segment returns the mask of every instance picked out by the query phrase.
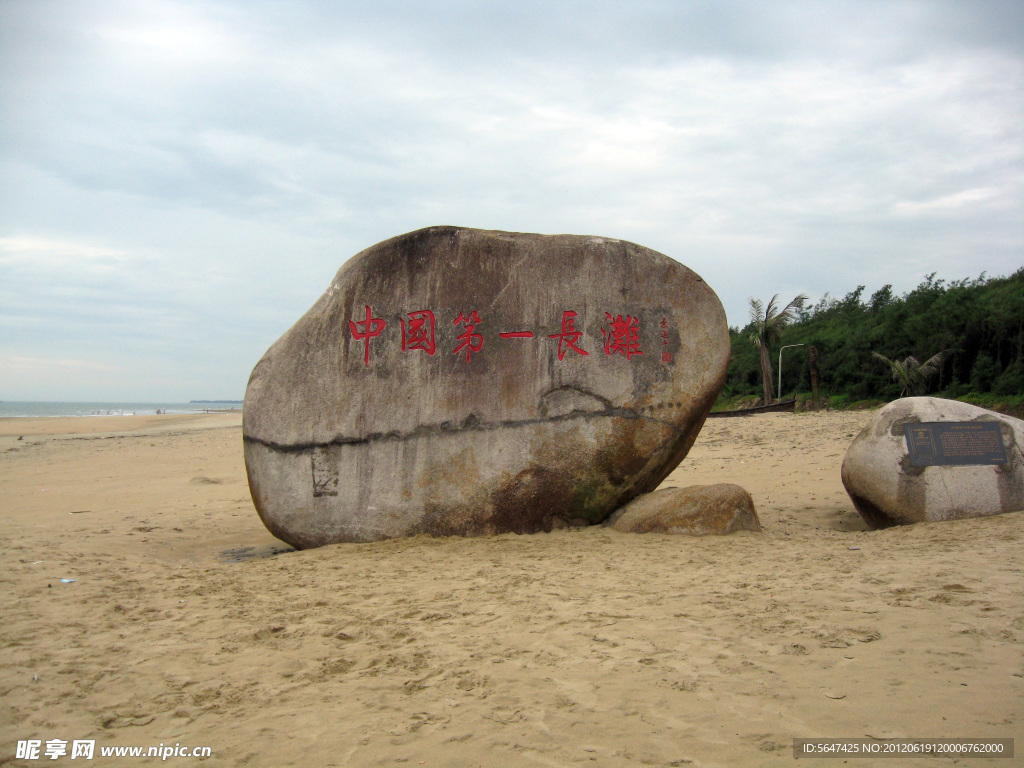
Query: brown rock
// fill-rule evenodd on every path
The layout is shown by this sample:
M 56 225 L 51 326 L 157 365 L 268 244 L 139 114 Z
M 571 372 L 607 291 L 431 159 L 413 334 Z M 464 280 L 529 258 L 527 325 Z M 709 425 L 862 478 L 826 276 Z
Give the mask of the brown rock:
M 657 252 L 621 240 L 571 235 L 545 236 L 436 226 L 394 238 L 363 251 L 344 264 L 323 296 L 266 354 L 253 371 L 246 394 L 243 426 L 247 472 L 255 506 L 272 534 L 298 547 L 415 535 L 477 534 L 549 530 L 560 521 L 597 523 L 638 494 L 653 490 L 687 453 L 723 383 L 730 351 L 725 314 L 715 294 L 693 271 Z
M 609 519 L 610 526 L 618 531 L 628 533 L 666 533 L 698 536 L 724 534 L 739 530 L 762 531 L 750 494 L 737 484 L 717 484 L 663 489 L 637 497 Z
M 1024 462 L 1021 457 L 1024 444 L 1024 421 L 961 402 L 931 397 L 914 397 L 897 400 L 882 408 L 850 444 L 842 464 L 842 481 L 856 508 L 868 525 L 877 528 L 921 522 L 986 516 L 1024 509 Z M 990 433 L 989 442 L 993 441 L 997 452 L 1000 437 L 1006 462 L 979 464 L 914 466 L 908 449 L 907 433 L 915 424 L 950 423 L 969 424 L 992 422 L 999 424 L 998 438 Z

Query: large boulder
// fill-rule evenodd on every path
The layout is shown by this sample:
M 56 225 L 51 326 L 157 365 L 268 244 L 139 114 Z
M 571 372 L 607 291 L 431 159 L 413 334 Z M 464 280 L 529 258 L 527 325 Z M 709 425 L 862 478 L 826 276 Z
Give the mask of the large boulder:
M 725 534 L 740 530 L 762 531 L 750 493 L 736 484 L 721 483 L 712 485 L 699 485 L 682 488 L 665 488 L 637 497 L 609 518 L 609 526 L 623 533 L 661 533 L 700 536 Z
M 844 486 L 865 522 L 875 528 L 922 522 L 986 516 L 1024 509 L 1024 421 L 964 403 L 938 398 L 916 397 L 897 400 L 882 408 L 853 440 L 844 458 L 841 472 Z
M 438 535 L 541 531 L 560 525 L 597 523 L 638 494 L 653 490 L 686 455 L 724 381 L 731 348 L 725 314 L 716 294 L 692 270 L 653 250 L 615 239 L 569 235 L 548 236 L 436 226 L 387 240 L 350 258 L 315 305 L 269 349 L 252 373 L 246 394 L 243 426 L 246 466 L 254 504 L 270 532 L 298 548 L 424 534 Z

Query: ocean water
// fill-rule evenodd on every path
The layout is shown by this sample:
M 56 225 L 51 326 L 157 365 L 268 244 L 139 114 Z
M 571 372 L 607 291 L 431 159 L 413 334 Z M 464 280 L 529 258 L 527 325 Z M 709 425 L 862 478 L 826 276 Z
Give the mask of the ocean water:
M 172 414 L 202 413 L 208 411 L 234 410 L 241 409 L 242 402 L 150 403 L 126 402 L 42 402 L 8 401 L 0 403 L 0 417 L 79 417 L 117 415 L 152 415 L 158 412 Z

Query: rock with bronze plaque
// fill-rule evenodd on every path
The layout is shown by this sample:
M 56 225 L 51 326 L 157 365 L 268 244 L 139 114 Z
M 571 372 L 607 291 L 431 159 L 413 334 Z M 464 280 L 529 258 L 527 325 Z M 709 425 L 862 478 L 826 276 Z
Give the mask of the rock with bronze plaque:
M 1002 440 L 1001 429 L 997 422 L 923 422 L 905 427 L 905 434 L 911 465 L 917 467 L 940 465 L 977 465 L 1006 464 L 1008 460 Z
M 917 397 L 900 399 L 882 408 L 851 443 L 842 464 L 842 481 L 860 515 L 873 527 L 984 516 L 1024 510 L 1024 421 L 960 402 L 936 398 Z

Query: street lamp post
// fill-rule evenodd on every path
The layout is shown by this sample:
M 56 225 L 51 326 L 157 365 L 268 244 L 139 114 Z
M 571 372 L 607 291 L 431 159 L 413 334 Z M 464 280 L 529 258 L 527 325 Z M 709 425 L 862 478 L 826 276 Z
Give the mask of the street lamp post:
M 804 346 L 804 344 L 793 344 L 789 345 L 786 345 L 780 348 L 779 354 L 778 373 L 778 381 L 777 402 L 781 401 L 781 390 L 782 368 L 782 353 L 786 348 Z

